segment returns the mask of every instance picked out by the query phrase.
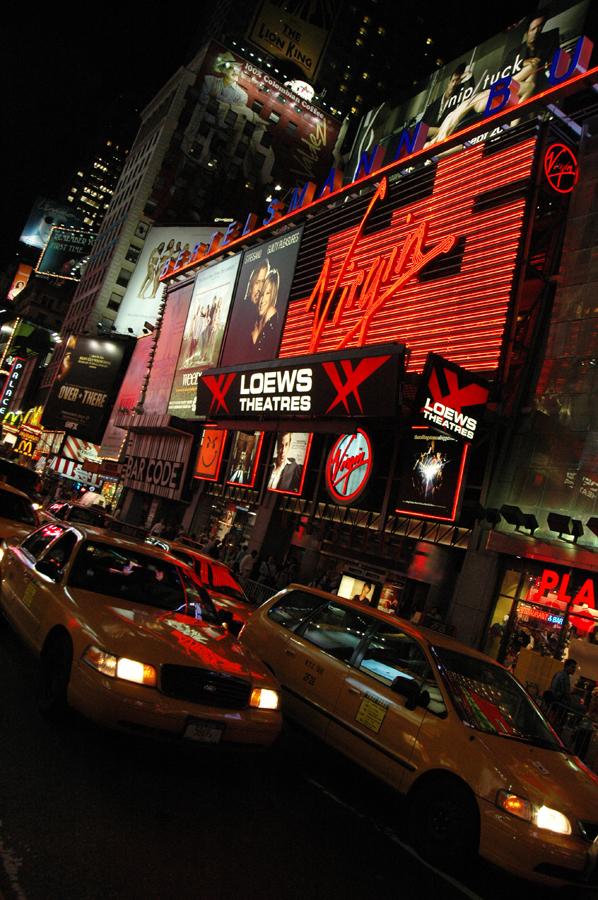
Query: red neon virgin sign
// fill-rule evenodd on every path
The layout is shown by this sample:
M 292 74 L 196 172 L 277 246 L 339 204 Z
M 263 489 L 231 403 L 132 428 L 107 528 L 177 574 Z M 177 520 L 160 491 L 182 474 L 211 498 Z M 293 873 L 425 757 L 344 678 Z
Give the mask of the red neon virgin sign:
M 551 188 L 560 193 L 570 193 L 577 184 L 579 176 L 579 170 L 577 158 L 568 146 L 560 143 L 554 143 L 547 149 L 544 158 L 544 171 Z
M 355 268 L 355 252 L 371 213 L 378 202 L 387 196 L 387 178 L 383 177 L 376 190 L 345 254 L 335 277 L 331 275 L 333 260 L 331 255 L 327 255 L 318 280 L 305 306 L 306 313 L 314 312 L 314 325 L 308 351 L 315 352 L 319 349 L 326 324 L 330 320 L 333 327 L 342 323 L 345 311 L 357 306 L 363 312 L 356 322 L 352 323 L 335 345 L 335 349 L 343 349 L 349 345 L 362 346 L 366 343 L 372 321 L 383 308 L 390 297 L 419 272 L 429 262 L 452 248 L 456 239 L 454 234 L 445 236 L 426 250 L 424 246 L 428 235 L 429 223 L 425 221 L 408 233 L 402 247 L 394 246 L 388 257 L 377 254 L 366 268 Z
M 499 364 L 517 260 L 526 201 L 522 190 L 510 190 L 513 185 L 523 186 L 533 171 L 535 141 L 533 137 L 487 155 L 482 144 L 439 161 L 429 175 L 426 191 L 416 175 L 402 183 L 387 186 L 382 179 L 375 193 L 351 216 L 351 208 L 331 210 L 305 226 L 303 241 L 309 251 L 298 255 L 296 281 L 305 285 L 305 293 L 289 302 L 279 357 L 298 357 L 315 351 L 320 352 L 397 341 L 410 347 L 409 369 L 420 371 L 430 350 L 470 370 L 494 370 Z M 309 266 L 321 240 L 325 242 L 324 263 L 314 274 Z

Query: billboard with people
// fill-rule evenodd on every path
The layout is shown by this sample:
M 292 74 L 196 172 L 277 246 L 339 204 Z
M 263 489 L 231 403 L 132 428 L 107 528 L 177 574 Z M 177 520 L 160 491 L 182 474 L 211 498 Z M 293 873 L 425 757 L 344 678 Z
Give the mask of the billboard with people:
M 184 418 L 195 417 L 195 405 L 198 379 L 203 370 L 217 365 L 224 333 L 242 254 L 237 254 L 202 270 L 196 279 L 182 340 L 169 405 L 169 413 Z
M 303 487 L 312 439 L 312 433 L 286 432 L 278 435 L 275 445 L 268 478 L 267 489 L 274 492 L 288 494 L 301 495 Z
M 285 318 L 287 305 L 301 239 L 302 227 L 249 250 L 244 254 L 221 361 L 222 366 L 276 359 Z
M 572 4 L 570 0 L 561 0 L 547 5 L 517 22 L 513 27 L 478 46 L 438 69 L 424 82 L 420 82 L 415 93 L 408 98 L 394 102 L 388 99 L 366 113 L 360 125 L 351 152 L 349 171 L 354 171 L 363 151 L 368 151 L 378 144 L 387 149 L 387 159 L 391 158 L 401 132 L 423 122 L 428 125 L 427 142 L 431 144 L 444 140 L 461 129 L 483 118 L 487 112 L 491 90 L 502 79 L 511 78 L 520 104 L 549 86 L 548 75 L 555 52 L 560 49 L 571 51 L 582 34 L 589 7 L 589 0 Z
M 215 227 L 160 227 L 152 227 L 148 233 L 142 250 L 121 302 L 115 324 L 119 333 L 128 333 L 130 328 L 136 336 L 142 335 L 145 323 L 155 324 L 164 289 L 159 280 L 160 273 L 166 264 L 186 250 L 191 252 L 197 243 L 208 241 L 215 231 L 221 230 Z

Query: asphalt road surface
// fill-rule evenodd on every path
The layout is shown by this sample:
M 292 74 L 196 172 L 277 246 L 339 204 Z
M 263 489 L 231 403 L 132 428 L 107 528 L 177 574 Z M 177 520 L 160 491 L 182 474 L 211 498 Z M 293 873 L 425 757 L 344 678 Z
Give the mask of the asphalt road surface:
M 60 728 L 45 721 L 35 707 L 36 664 L 2 620 L 0 624 L 0 898 L 7 900 L 110 900 L 116 898 L 173 898 L 177 900 L 367 900 L 377 898 L 440 898 L 444 900 L 517 897 L 536 900 L 550 896 L 474 860 L 458 881 L 420 860 L 410 849 L 403 805 L 392 791 L 300 731 L 289 727 L 274 750 L 266 754 L 243 754 L 201 749 L 193 745 L 152 742 L 102 730 L 75 716 Z

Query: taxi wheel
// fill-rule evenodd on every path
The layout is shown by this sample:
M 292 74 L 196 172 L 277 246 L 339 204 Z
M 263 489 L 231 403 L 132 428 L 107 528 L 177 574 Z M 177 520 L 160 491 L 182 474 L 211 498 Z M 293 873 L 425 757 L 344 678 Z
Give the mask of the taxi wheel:
M 414 793 L 410 805 L 410 829 L 412 838 L 418 850 L 424 858 L 441 866 L 455 871 L 458 867 L 466 864 L 477 854 L 479 845 L 479 816 L 476 803 L 465 788 L 451 780 L 439 779 L 424 785 Z
M 68 636 L 61 634 L 55 634 L 48 639 L 42 651 L 40 662 L 38 693 L 38 707 L 43 714 L 54 719 L 60 719 L 66 714 L 68 706 L 67 701 L 67 691 L 72 662 L 72 645 Z

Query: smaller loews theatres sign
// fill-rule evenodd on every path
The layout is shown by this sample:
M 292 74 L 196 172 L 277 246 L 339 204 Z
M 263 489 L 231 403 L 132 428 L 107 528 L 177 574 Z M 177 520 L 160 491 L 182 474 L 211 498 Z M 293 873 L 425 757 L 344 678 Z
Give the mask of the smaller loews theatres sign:
M 205 371 L 198 382 L 196 414 L 213 419 L 255 417 L 274 419 L 290 415 L 307 419 L 357 417 L 394 417 L 397 412 L 404 357 L 404 345 L 394 344 L 345 351 L 341 353 L 325 353 L 299 359 L 276 360 L 258 367 L 243 366 Z
M 489 394 L 487 382 L 457 365 L 435 354 L 429 353 L 422 376 L 415 403 L 415 418 L 417 423 L 424 423 L 439 431 L 469 442 L 476 436 L 480 422 L 485 410 Z

